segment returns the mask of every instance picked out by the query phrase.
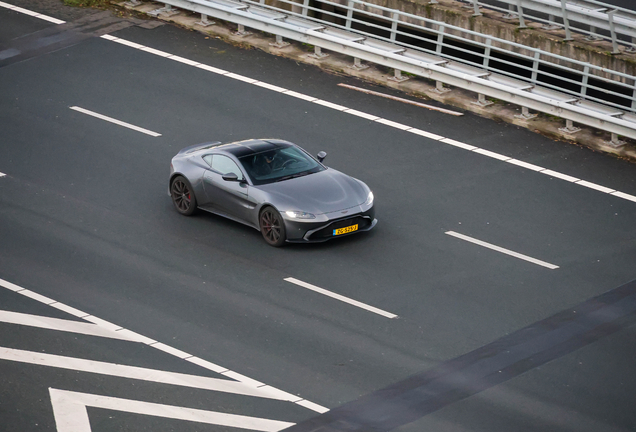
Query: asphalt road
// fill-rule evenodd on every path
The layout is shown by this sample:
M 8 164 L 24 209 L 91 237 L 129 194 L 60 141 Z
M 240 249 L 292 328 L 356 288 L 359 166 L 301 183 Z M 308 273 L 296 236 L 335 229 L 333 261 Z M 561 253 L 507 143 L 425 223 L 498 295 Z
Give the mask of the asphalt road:
M 452 397 L 436 397 L 425 408 L 412 407 L 408 424 L 385 422 L 398 431 L 628 431 L 636 429 L 635 316 L 630 303 L 591 299 L 622 286 L 632 297 L 630 281 L 636 280 L 636 203 L 628 200 L 356 116 L 94 36 L 112 23 L 57 34 L 52 23 L 0 8 L 0 51 L 21 46 L 24 58 L 5 58 L 0 71 L 0 173 L 0 252 L 1 279 L 331 410 L 336 422 L 347 418 L 338 407 L 355 406 L 363 421 L 374 416 L 368 395 L 398 383 L 399 390 L 414 384 L 416 378 L 462 359 L 468 366 L 515 348 L 527 330 L 544 329 L 547 335 L 505 371 L 503 378 L 457 383 Z M 314 154 L 324 149 L 327 165 L 364 180 L 375 191 L 378 223 L 374 231 L 317 245 L 291 245 L 277 250 L 266 245 L 257 231 L 206 213 L 189 218 L 177 215 L 166 192 L 170 158 L 182 147 L 211 140 L 229 141 L 257 137 L 276 137 L 296 142 Z M 338 83 L 370 88 L 367 84 L 253 50 L 240 49 L 171 25 L 148 29 L 131 26 L 109 34 L 182 57 L 489 150 L 636 196 L 636 165 L 466 113 L 460 118 L 344 89 Z M 53 412 L 58 390 L 296 423 L 300 430 L 319 413 L 297 403 L 83 371 L 0 358 L 0 422 L 6 431 L 57 430 Z M 233 376 L 212 371 L 147 344 L 39 327 L 26 315 L 29 325 L 10 323 L 6 313 L 0 325 L 2 353 L 44 353 L 71 358 L 228 380 Z M 132 403 L 106 408 L 92 398 L 88 414 L 93 431 L 132 430 L 235 430 L 228 427 L 127 412 Z M 0 310 L 87 323 L 84 319 L 0 287 Z M 289 276 L 398 315 L 390 319 L 285 282 Z M 591 307 L 601 312 L 590 320 L 609 320 L 591 333 L 575 331 L 569 341 L 556 343 L 556 334 Z M 446 234 L 451 231 L 556 265 L 553 270 Z M 155 137 L 69 109 L 75 106 L 162 134 Z M 52 51 L 44 45 L 46 34 L 61 43 Z M 406 397 L 394 407 L 397 414 L 408 402 Z M 349 430 L 345 420 L 331 430 Z

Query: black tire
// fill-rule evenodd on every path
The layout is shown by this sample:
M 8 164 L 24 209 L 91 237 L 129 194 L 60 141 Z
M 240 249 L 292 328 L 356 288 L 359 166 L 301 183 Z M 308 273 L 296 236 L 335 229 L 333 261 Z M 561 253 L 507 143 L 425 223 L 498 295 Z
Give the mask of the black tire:
M 176 176 L 172 181 L 170 187 L 170 192 L 173 203 L 176 209 L 180 214 L 188 216 L 192 215 L 196 211 L 197 207 L 196 197 L 190 184 L 186 178 L 182 176 Z
M 284 222 L 279 212 L 272 207 L 266 207 L 260 212 L 259 221 L 260 230 L 266 242 L 270 245 L 276 247 L 282 246 L 286 240 L 286 232 Z

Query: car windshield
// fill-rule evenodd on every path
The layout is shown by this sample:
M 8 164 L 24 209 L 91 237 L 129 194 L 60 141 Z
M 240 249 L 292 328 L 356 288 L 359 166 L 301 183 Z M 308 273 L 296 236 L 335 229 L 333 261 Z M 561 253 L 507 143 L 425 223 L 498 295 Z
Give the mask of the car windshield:
M 324 167 L 300 149 L 294 146 L 289 146 L 252 154 L 238 158 L 254 185 L 261 185 L 307 175 L 324 170 Z

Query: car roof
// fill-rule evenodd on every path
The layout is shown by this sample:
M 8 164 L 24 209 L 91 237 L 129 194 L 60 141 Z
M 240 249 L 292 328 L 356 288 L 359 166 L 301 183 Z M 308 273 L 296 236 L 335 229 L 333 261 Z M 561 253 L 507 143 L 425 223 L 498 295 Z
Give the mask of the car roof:
M 294 144 L 287 141 L 275 139 L 249 139 L 251 140 L 246 140 L 223 144 L 220 144 L 206 148 L 208 150 L 214 149 L 215 150 L 221 150 L 230 154 L 238 158 L 253 154 L 281 148 L 289 147 Z

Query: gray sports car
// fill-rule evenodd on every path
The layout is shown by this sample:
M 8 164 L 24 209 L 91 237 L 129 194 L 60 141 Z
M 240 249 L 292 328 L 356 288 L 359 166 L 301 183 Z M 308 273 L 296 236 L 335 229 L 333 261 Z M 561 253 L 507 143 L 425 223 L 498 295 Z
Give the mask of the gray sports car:
M 169 193 L 178 212 L 184 215 L 190 215 L 199 208 L 245 224 L 259 230 L 268 244 L 278 247 L 286 242 L 321 242 L 334 238 L 372 229 L 378 223 L 374 216 L 374 195 L 365 183 L 321 164 L 327 153 L 320 152 L 315 159 L 303 149 L 290 142 L 274 139 L 254 139 L 224 144 L 217 142 L 200 144 L 182 149 L 172 160 L 169 187 Z

